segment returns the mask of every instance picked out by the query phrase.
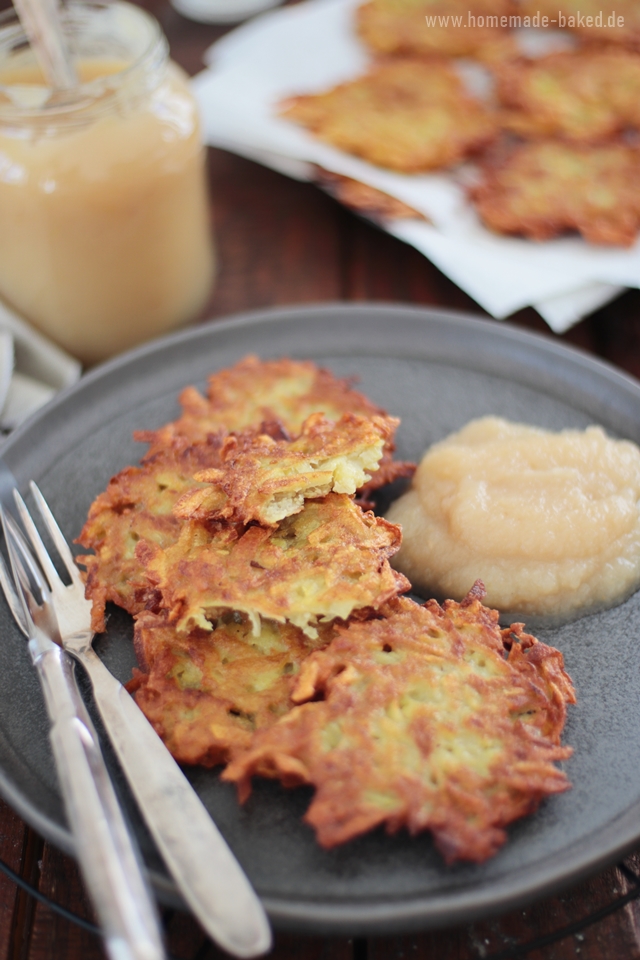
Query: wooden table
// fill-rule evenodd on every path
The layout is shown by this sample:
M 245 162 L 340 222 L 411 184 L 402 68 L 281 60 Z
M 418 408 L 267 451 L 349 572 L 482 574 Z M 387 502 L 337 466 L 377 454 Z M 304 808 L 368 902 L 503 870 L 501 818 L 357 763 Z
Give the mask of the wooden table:
M 474 302 L 413 249 L 360 220 L 311 185 L 298 183 L 243 159 L 218 150 L 209 151 L 212 217 L 221 264 L 218 280 L 203 316 L 219 317 L 247 309 L 306 302 L 378 300 L 441 306 L 482 314 Z M 563 894 L 487 922 L 415 936 L 353 940 L 277 934 L 272 960 L 480 960 L 547 933 L 551 933 L 599 910 L 634 887 L 626 874 L 614 867 Z M 98 960 L 104 955 L 99 939 L 35 901 L 0 873 L 0 960 Z M 86 918 L 92 916 L 74 862 L 45 842 L 0 801 L 0 857 L 43 894 Z M 561 339 L 596 354 L 640 378 L 640 292 L 632 290 L 578 325 Z M 578 933 L 527 955 L 533 960 L 640 960 L 640 905 L 634 901 Z M 203 50 L 225 30 L 192 23 L 175 12 L 166 0 L 146 0 L 145 5 L 157 16 L 169 38 L 174 58 L 192 74 L 201 69 Z M 185 913 L 166 916 L 170 950 L 180 960 L 209 960 L 223 955 L 205 940 L 197 924 Z M 554 337 L 533 310 L 520 311 L 508 322 Z M 640 874 L 640 852 L 625 863 Z

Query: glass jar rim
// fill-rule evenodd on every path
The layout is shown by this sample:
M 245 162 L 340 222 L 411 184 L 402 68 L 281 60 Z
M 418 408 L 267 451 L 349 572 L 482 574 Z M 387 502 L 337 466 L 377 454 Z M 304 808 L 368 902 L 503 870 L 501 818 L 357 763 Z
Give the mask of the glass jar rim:
M 8 92 L 12 86 L 0 82 L 0 94 L 5 93 L 8 105 L 0 104 L 0 116 L 4 119 L 11 117 L 36 120 L 44 118 L 59 119 L 85 112 L 101 97 L 104 106 L 117 95 L 119 90 L 126 87 L 134 76 L 146 67 L 152 70 L 167 61 L 169 52 L 168 43 L 157 20 L 144 9 L 126 0 L 70 0 L 60 7 L 63 33 L 67 33 L 80 23 L 80 18 L 87 15 L 97 17 L 101 14 L 112 15 L 114 11 L 121 11 L 146 35 L 140 47 L 122 69 L 89 81 L 82 82 L 68 95 L 54 97 L 50 102 L 33 106 L 27 105 L 13 106 Z M 30 44 L 14 7 L 0 12 L 0 74 L 12 51 L 19 47 L 27 48 Z

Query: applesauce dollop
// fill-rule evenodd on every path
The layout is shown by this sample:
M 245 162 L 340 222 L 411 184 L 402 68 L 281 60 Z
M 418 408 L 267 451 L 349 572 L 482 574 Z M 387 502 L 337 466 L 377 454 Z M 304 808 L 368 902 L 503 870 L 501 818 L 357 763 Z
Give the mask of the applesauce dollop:
M 393 561 L 420 592 L 461 600 L 478 577 L 487 588 L 486 604 L 500 609 L 507 617 L 521 614 L 554 623 L 620 602 L 640 585 L 640 449 L 633 442 L 610 439 L 600 427 L 556 432 L 485 416 L 429 448 L 418 468 L 411 489 L 391 506 L 386 518 L 403 527 L 403 545 Z

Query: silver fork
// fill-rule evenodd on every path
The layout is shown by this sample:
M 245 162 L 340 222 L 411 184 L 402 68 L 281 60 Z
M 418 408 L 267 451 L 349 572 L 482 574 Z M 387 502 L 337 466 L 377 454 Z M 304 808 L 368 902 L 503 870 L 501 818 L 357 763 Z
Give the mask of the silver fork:
M 186 778 L 130 695 L 104 665 L 93 649 L 90 622 L 91 602 L 85 599 L 84 586 L 69 547 L 51 511 L 36 484 L 32 482 L 30 488 L 43 522 L 71 579 L 69 586 L 61 580 L 24 502 L 16 489 L 14 495 L 22 522 L 47 580 L 64 648 L 80 661 L 89 674 L 96 703 L 108 734 L 146 823 L 169 870 L 189 906 L 212 939 L 234 956 L 248 958 L 265 953 L 271 946 L 271 931 L 263 908 L 240 865 Z
M 165 956 L 156 909 L 143 875 L 137 851 L 127 828 L 101 753 L 96 733 L 77 688 L 72 661 L 59 645 L 59 633 L 54 611 L 46 595 L 36 602 L 26 567 L 31 568 L 15 524 L 0 509 L 13 575 L 13 582 L 0 554 L 0 582 L 19 626 L 28 639 L 29 652 L 40 679 L 51 727 L 49 734 L 68 822 L 73 835 L 80 866 L 105 937 L 105 947 L 110 960 L 163 960 Z

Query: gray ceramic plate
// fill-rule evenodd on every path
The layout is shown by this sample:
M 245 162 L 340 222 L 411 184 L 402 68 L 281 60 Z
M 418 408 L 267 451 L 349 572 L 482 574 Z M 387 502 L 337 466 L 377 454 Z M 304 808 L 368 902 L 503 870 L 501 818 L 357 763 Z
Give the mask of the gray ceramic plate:
M 93 372 L 13 435 L 3 447 L 4 458 L 23 488 L 30 477 L 40 484 L 69 539 L 77 536 L 91 501 L 116 471 L 139 458 L 142 449 L 130 439 L 133 428 L 153 428 L 177 415 L 177 392 L 191 382 L 203 387 L 207 373 L 228 366 L 247 353 L 314 359 L 342 376 L 359 376 L 361 388 L 374 400 L 401 418 L 399 456 L 418 459 L 426 446 L 479 415 L 492 413 L 550 428 L 583 427 L 597 421 L 613 434 L 640 442 L 640 384 L 584 354 L 506 326 L 456 314 L 403 307 L 340 305 L 271 310 L 193 329 L 130 353 Z M 286 791 L 273 782 L 258 782 L 246 807 L 238 807 L 231 787 L 220 784 L 215 771 L 189 770 L 189 777 L 242 862 L 276 924 L 300 930 L 349 934 L 386 932 L 457 923 L 512 907 L 572 882 L 618 857 L 640 839 L 640 648 L 638 641 L 639 593 L 617 608 L 539 635 L 562 649 L 580 701 L 570 712 L 564 740 L 576 749 L 566 766 L 574 790 L 546 802 L 535 815 L 514 825 L 504 849 L 485 865 L 445 868 L 427 835 L 387 837 L 381 830 L 330 852 L 320 850 L 301 818 L 311 795 L 306 789 Z M 0 791 L 28 822 L 59 847 L 71 851 L 47 739 L 47 725 L 41 695 L 22 640 L 3 605 L 0 610 Z M 133 661 L 129 618 L 115 611 L 98 652 L 121 679 L 128 679 Z M 165 900 L 176 900 L 175 893 L 124 789 L 123 791 L 156 887 Z

